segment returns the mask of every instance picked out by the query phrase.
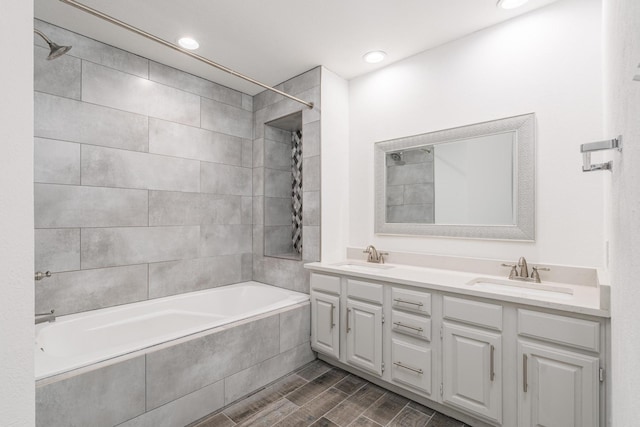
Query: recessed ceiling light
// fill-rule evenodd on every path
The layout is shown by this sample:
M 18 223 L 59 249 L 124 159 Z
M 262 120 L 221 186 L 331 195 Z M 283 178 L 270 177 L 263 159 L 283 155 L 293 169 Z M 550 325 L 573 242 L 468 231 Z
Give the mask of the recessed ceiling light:
M 363 57 L 364 60 L 369 63 L 377 63 L 383 61 L 386 56 L 386 53 L 382 51 L 373 51 L 366 53 Z
M 199 48 L 199 43 L 194 39 L 187 37 L 183 37 L 178 40 L 178 44 L 182 47 L 189 50 L 194 50 Z
M 497 4 L 497 6 L 502 8 L 505 9 L 513 9 L 521 6 L 528 2 L 528 0 L 499 0 Z

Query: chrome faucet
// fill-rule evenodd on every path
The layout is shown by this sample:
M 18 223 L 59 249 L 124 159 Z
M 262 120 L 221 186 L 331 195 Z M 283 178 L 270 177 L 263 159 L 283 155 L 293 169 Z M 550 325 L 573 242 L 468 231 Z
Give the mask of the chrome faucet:
M 40 314 L 36 313 L 35 316 L 35 324 L 38 324 L 48 322 L 54 322 L 56 319 L 56 315 L 55 317 L 54 312 L 55 310 L 52 309 L 50 313 L 44 313 Z
M 378 252 L 376 248 L 372 245 L 370 245 L 362 252 L 368 254 L 367 258 L 367 262 L 384 264 L 384 256 L 389 254 L 386 252 Z
M 504 267 L 508 267 L 511 268 L 510 273 L 508 278 L 511 280 L 529 281 L 530 282 L 541 283 L 539 271 L 550 271 L 550 268 L 532 266 L 532 272 L 530 278 L 529 276 L 528 265 L 525 257 L 520 257 L 520 258 L 517 264 L 500 264 Z M 520 267 L 520 272 L 518 272 L 518 267 Z

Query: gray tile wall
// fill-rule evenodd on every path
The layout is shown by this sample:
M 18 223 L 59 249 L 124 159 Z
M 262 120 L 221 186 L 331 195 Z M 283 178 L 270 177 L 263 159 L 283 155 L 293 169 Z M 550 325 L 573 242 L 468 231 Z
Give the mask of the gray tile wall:
M 44 41 L 34 36 L 35 79 L 35 267 L 37 271 L 53 271 L 53 277 L 36 283 L 36 307 L 40 312 L 54 309 L 61 315 L 229 284 L 252 279 L 253 100 L 250 96 L 37 20 L 34 25 L 59 43 L 74 46 L 68 54 L 54 61 L 47 61 Z
M 321 110 L 320 99 L 321 68 L 318 67 L 285 82 L 275 87 L 314 104 L 313 110 L 270 91 L 261 92 L 253 98 L 254 115 L 253 132 L 253 185 L 254 207 L 253 244 L 253 274 L 254 280 L 302 292 L 309 293 L 309 276 L 303 267 L 304 262 L 320 261 L 320 114 Z M 290 145 L 291 133 L 264 125 L 273 120 L 302 111 L 303 193 L 303 247 L 302 260 L 275 258 L 267 255 L 286 250 L 291 238 L 290 213 L 285 221 L 286 206 L 290 206 L 291 179 L 290 164 L 279 161 L 286 141 Z
M 430 153 L 421 148 L 405 150 L 401 153 L 403 164 L 392 159 L 390 155 L 386 156 L 387 197 L 386 216 L 386 221 L 392 223 L 434 223 L 434 157 L 433 152 L 434 148 L 432 145 Z
M 106 427 L 119 425 L 129 427 L 138 426 L 153 427 L 161 425 L 183 426 L 241 398 L 270 383 L 314 359 L 310 346 L 310 305 L 306 303 L 262 318 L 221 328 L 215 332 L 140 356 L 55 382 L 36 387 L 36 417 L 38 426 L 57 427 L 76 425 Z

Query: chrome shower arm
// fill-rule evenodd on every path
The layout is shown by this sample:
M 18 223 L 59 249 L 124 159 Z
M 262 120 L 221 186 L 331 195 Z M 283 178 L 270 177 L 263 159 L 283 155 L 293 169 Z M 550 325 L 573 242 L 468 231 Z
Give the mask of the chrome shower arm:
M 279 94 L 285 97 L 307 106 L 312 109 L 314 105 L 312 102 L 308 102 L 267 85 L 245 75 L 187 50 L 154 35 L 110 16 L 102 12 L 92 8 L 74 0 L 59 0 L 62 2 L 94 16 L 137 34 L 162 45 L 170 48 L 213 67 L 230 74 L 268 90 Z

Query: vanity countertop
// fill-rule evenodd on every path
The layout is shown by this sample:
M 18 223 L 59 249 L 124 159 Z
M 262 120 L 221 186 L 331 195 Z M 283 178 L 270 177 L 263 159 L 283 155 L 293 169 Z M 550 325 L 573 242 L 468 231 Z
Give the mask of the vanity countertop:
M 582 285 L 544 281 L 540 284 L 510 280 L 505 277 L 484 274 L 398 264 L 377 264 L 367 263 L 360 260 L 346 260 L 341 262 L 331 263 L 316 262 L 305 264 L 305 268 L 315 272 L 336 274 L 358 278 L 394 283 L 445 292 L 532 306 L 606 318 L 610 317 L 609 298 L 609 287 L 602 285 Z

